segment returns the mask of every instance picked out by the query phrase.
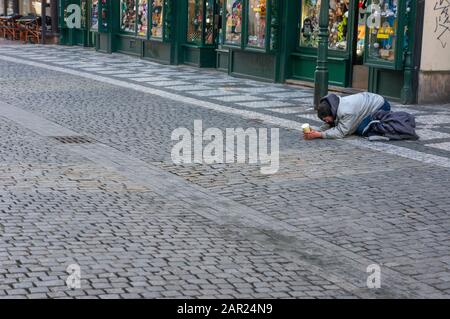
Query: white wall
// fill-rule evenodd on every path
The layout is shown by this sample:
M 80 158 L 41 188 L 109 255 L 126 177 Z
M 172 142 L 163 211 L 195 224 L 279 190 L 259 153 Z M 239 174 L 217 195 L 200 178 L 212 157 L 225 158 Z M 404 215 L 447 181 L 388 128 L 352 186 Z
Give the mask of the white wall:
M 450 71 L 450 0 L 425 0 L 425 9 L 422 50 L 421 67 L 421 71 Z

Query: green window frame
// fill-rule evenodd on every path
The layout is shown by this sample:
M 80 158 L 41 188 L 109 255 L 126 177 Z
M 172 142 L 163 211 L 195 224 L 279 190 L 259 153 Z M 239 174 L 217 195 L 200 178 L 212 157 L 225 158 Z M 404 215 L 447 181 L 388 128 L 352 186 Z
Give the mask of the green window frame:
M 224 47 L 233 48 L 238 48 L 247 51 L 265 52 L 267 53 L 276 51 L 277 47 L 278 25 L 278 6 L 279 2 L 276 0 L 257 1 L 253 0 L 224 0 L 223 14 L 222 21 L 223 19 L 222 35 Z M 255 3 L 260 4 L 265 4 L 265 19 L 263 29 L 258 31 L 264 31 L 264 40 L 257 45 L 250 43 L 249 36 L 254 37 L 254 33 L 249 33 L 249 27 L 253 27 L 250 20 L 250 16 L 255 14 L 255 7 L 250 6 Z M 236 41 L 229 41 L 232 35 L 235 34 Z M 241 5 L 240 9 L 238 9 L 237 5 Z
M 99 31 L 102 32 L 109 32 L 110 28 L 109 25 L 111 13 L 111 0 L 99 0 L 100 5 L 99 8 Z
M 93 31 L 97 31 L 98 29 L 100 16 L 99 11 L 100 13 L 100 8 L 99 8 L 101 0 L 91 0 L 90 3 L 90 10 L 89 29 L 91 29 Z
M 210 47 L 216 45 L 215 30 L 215 24 L 216 0 L 186 0 L 187 6 L 187 24 L 186 43 L 192 45 L 203 47 Z
M 127 34 L 131 34 L 136 35 L 137 31 L 137 0 L 119 0 L 119 28 L 121 33 Z
M 130 35 L 149 40 L 162 41 L 166 41 L 170 40 L 171 15 L 172 13 L 172 0 L 120 0 L 119 17 L 119 29 L 121 34 Z M 127 29 L 123 27 L 124 12 L 127 8 L 128 5 L 129 10 L 133 10 L 129 18 L 132 19 L 131 26 Z
M 404 44 L 406 28 L 406 0 L 384 0 L 380 15 L 381 15 L 380 22 L 381 26 L 374 28 L 366 24 L 364 63 L 369 66 L 388 69 L 397 70 L 403 69 Z M 369 0 L 368 5 L 380 5 L 380 0 Z M 374 13 L 369 10 L 367 20 Z
M 353 28 L 355 12 L 358 9 L 357 2 L 352 0 L 347 2 L 335 2 L 336 7 L 334 9 L 330 7 L 329 24 L 330 37 L 332 38 L 332 42 L 329 41 L 329 46 L 328 48 L 330 56 L 343 57 L 349 57 L 353 49 L 353 40 L 354 32 Z M 318 30 L 319 24 L 320 6 L 318 6 L 315 17 L 312 17 L 305 12 L 306 6 L 316 6 L 319 1 L 317 0 L 295 0 L 297 1 L 301 1 L 298 27 L 297 44 L 297 51 L 314 54 L 317 52 L 318 46 Z M 310 37 L 315 37 L 312 42 L 316 41 L 316 43 L 312 45 L 305 45 L 305 33 Z M 308 25 L 305 23 L 308 18 Z M 342 38 L 345 34 L 345 40 Z M 343 45 L 346 48 L 342 49 Z

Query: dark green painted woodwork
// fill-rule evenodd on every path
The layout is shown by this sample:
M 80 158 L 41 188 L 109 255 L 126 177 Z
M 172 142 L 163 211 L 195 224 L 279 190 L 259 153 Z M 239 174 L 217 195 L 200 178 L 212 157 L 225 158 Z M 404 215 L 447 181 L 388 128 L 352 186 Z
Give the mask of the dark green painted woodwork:
M 400 98 L 401 90 L 403 86 L 404 80 L 404 76 L 402 71 L 392 70 L 369 67 L 369 91 L 380 94 L 393 100 L 398 101 Z
M 171 44 L 166 42 L 160 41 L 144 41 L 143 46 L 143 58 L 154 61 L 160 62 L 166 64 L 171 64 L 172 60 L 172 48 Z
M 229 66 L 229 51 L 224 49 L 217 49 L 216 52 L 216 68 L 219 70 L 223 71 L 228 72 Z
M 404 31 L 406 23 L 406 0 L 398 0 L 398 25 L 396 30 L 397 34 L 395 42 L 395 57 L 393 61 L 387 61 L 374 58 L 370 56 L 368 47 L 369 41 L 369 37 L 370 29 L 366 27 L 365 47 L 364 60 L 364 64 L 372 67 L 399 70 L 403 69 L 403 51 Z M 375 3 L 373 0 L 369 0 L 368 5 Z
M 216 51 L 214 47 L 200 47 L 192 45 L 188 45 L 184 44 L 183 47 L 183 62 L 186 64 L 202 67 L 212 68 L 216 67 Z
M 268 0 L 266 40 L 265 48 L 259 49 L 246 47 L 247 31 L 247 23 L 244 19 L 241 45 L 237 47 L 224 45 L 218 46 L 216 40 L 214 45 L 196 45 L 187 43 L 187 0 L 166 0 L 166 8 L 163 39 L 152 39 L 150 33 L 147 38 L 139 37 L 135 34 L 124 34 L 119 31 L 120 15 L 119 0 L 107 0 L 108 8 L 108 26 L 95 32 L 86 28 L 82 30 L 70 30 L 64 27 L 64 22 L 60 22 L 61 31 L 60 44 L 94 46 L 97 50 L 110 53 L 116 51 L 167 64 L 180 64 L 184 63 L 201 67 L 215 67 L 234 76 L 246 77 L 275 82 L 283 82 L 288 79 L 296 79 L 314 82 L 315 69 L 317 64 L 317 48 L 299 47 L 299 32 L 302 0 Z M 329 84 L 345 87 L 351 86 L 352 77 L 354 28 L 349 27 L 347 50 L 342 52 L 335 50 L 328 50 Z M 388 70 L 386 65 L 370 63 L 369 82 L 369 90 L 395 99 L 399 99 L 404 82 L 404 71 Z M 357 1 L 352 1 L 349 13 L 349 26 L 353 26 Z M 80 0 L 60 0 L 62 5 L 60 11 L 62 18 L 66 4 L 80 2 Z M 411 7 L 415 11 L 417 0 L 401 0 L 402 4 L 411 1 Z M 403 66 L 402 51 L 395 67 L 401 69 Z M 414 44 L 414 34 L 410 31 L 409 46 Z M 225 33 L 225 11 L 223 9 L 222 28 Z M 87 20 L 89 22 L 90 14 L 89 8 Z M 92 2 L 88 0 L 88 8 Z M 402 92 L 410 92 L 404 88 Z
M 275 62 L 276 57 L 271 54 L 238 50 L 230 50 L 230 73 L 233 75 L 243 76 L 262 80 L 266 80 L 275 81 Z
M 313 82 L 316 69 L 317 56 L 313 55 L 307 55 L 295 53 L 291 55 L 292 62 L 292 73 L 291 77 L 295 79 Z M 349 63 L 348 59 L 343 58 L 329 57 L 328 59 L 329 83 L 338 86 L 345 86 L 349 82 L 348 63 Z
M 130 36 L 123 34 L 117 34 L 114 40 L 115 42 L 115 47 L 117 52 L 125 53 L 138 56 L 141 56 L 141 52 L 144 50 L 142 48 L 143 44 L 143 40 L 134 36 Z
M 59 42 L 60 44 L 69 45 L 92 46 L 92 43 L 88 29 L 89 19 L 89 10 L 87 10 L 87 2 L 79 0 L 59 0 L 59 21 L 60 33 Z M 71 4 L 75 4 L 81 7 L 85 6 L 82 10 L 82 25 L 80 29 L 71 29 L 67 28 L 66 23 L 64 18 L 68 16 L 67 7 Z

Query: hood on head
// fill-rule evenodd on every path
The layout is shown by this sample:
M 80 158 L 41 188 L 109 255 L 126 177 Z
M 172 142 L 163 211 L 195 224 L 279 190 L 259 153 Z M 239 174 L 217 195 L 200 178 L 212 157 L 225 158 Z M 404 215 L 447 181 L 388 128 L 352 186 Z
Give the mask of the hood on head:
M 334 119 L 336 119 L 337 115 L 337 111 L 339 106 L 340 101 L 339 97 L 335 94 L 331 93 L 332 94 L 329 94 L 320 99 L 320 102 L 326 101 L 330 106 L 331 108 L 331 112 Z

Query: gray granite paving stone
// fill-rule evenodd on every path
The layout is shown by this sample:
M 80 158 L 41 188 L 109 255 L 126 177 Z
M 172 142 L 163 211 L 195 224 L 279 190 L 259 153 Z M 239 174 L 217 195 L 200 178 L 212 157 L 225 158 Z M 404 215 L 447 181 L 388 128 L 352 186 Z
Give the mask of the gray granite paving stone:
M 450 143 L 440 128 L 448 113 L 441 106 L 438 113 L 429 108 L 407 107 L 427 117 L 426 134 L 437 139 L 403 144 L 368 143 L 363 140 L 304 142 L 298 131 L 280 130 L 280 171 L 272 176 L 261 175 L 258 166 L 233 164 L 195 165 L 175 165 L 170 161 L 171 133 L 177 127 L 192 128 L 193 119 L 202 119 L 205 127 L 267 127 L 261 123 L 180 103 L 127 88 L 36 67 L 2 61 L 1 56 L 13 53 L 0 46 L 1 100 L 0 115 L 0 211 L 0 263 L 0 297 L 29 298 L 109 298 L 206 297 L 275 298 L 448 297 L 449 251 L 449 199 L 445 192 L 450 176 L 448 150 L 424 145 Z M 64 53 L 68 69 L 80 58 L 87 63 L 101 63 L 105 56 L 89 50 L 47 46 L 55 52 Z M 368 263 L 381 264 L 383 279 L 382 288 L 374 291 L 365 287 Z M 82 270 L 82 289 L 68 289 L 65 284 L 67 264 L 77 262 Z M 58 134 L 76 134 L 93 137 L 95 143 L 82 145 L 62 145 L 50 137 Z M 216 83 L 211 96 L 242 95 L 244 91 L 227 88 Z M 248 90 L 273 89 L 272 85 L 234 78 Z M 305 119 L 315 123 L 312 111 L 305 114 L 278 113 L 280 117 L 295 117 L 300 124 Z M 113 54 L 108 62 L 135 63 L 137 58 Z M 209 99 L 206 91 L 178 93 Z M 34 55 L 47 55 L 44 49 L 29 45 Z M 183 66 L 179 71 L 194 70 L 204 77 L 214 74 Z M 172 68 L 142 61 L 149 68 Z M 295 92 L 295 88 L 279 85 L 283 92 Z M 266 107 L 255 111 L 276 113 Z M 268 103 L 278 101 L 266 95 Z M 26 72 L 28 78 L 17 76 Z

